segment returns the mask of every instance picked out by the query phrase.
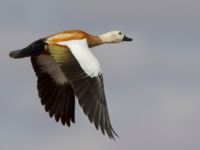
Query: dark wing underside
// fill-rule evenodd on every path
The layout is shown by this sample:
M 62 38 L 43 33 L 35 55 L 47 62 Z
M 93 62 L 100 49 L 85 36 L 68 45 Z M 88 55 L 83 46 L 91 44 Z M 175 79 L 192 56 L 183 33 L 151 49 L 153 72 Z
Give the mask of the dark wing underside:
M 34 56 L 36 57 L 31 57 L 31 59 L 32 65 L 37 77 L 37 86 L 42 105 L 44 105 L 47 112 L 49 112 L 50 117 L 55 117 L 56 121 L 62 120 L 61 121 L 63 125 L 67 124 L 69 127 L 71 122 L 75 123 L 75 118 L 74 114 L 75 108 L 75 98 L 73 90 L 69 83 L 60 84 L 56 83 L 56 82 L 49 73 L 44 71 L 44 68 L 50 67 L 52 66 L 45 66 L 40 64 L 38 60 L 42 61 L 41 56 Z M 54 60 L 50 57 L 52 56 L 47 56 L 48 58 Z
M 103 80 L 102 75 L 101 75 L 94 77 L 90 77 L 84 72 L 76 59 L 70 51 L 70 50 L 65 49 L 63 48 L 59 53 L 58 48 L 60 51 L 61 47 L 57 45 L 49 45 L 49 49 L 50 53 L 55 60 L 56 62 L 60 64 L 60 67 L 72 86 L 73 89 L 75 93 L 78 98 L 80 106 L 82 107 L 84 112 L 88 117 L 91 123 L 95 122 L 94 123 L 94 124 L 97 129 L 100 127 L 103 134 L 107 133 L 109 137 L 114 139 L 114 135 L 118 136 L 113 129 L 110 120 L 107 107 L 105 93 L 104 94 Z

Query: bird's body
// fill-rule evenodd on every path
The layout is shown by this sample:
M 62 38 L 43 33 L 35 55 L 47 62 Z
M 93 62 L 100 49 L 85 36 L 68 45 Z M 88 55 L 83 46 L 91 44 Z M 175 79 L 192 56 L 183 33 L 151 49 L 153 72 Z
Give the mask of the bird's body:
M 102 70 L 98 61 L 91 52 L 90 48 L 106 43 L 117 43 L 123 41 L 130 41 L 132 40 L 120 32 L 116 31 L 109 32 L 98 36 L 94 36 L 79 30 L 70 30 L 51 35 L 45 38 L 39 39 L 23 49 L 11 52 L 9 57 L 16 58 L 31 57 L 32 65 L 38 79 L 37 84 L 38 91 L 41 102 L 45 107 L 45 111 L 49 112 L 50 117 L 54 116 L 57 121 L 61 120 L 63 125 L 67 124 L 69 127 L 71 122 L 75 123 L 74 109 L 75 111 L 75 96 L 78 98 L 80 106 L 82 107 L 84 112 L 88 117 L 91 123 L 94 123 L 97 129 L 100 127 L 103 133 L 107 133 L 109 137 L 114 139 L 114 135 L 118 136 L 113 129 L 109 118 L 103 84 Z

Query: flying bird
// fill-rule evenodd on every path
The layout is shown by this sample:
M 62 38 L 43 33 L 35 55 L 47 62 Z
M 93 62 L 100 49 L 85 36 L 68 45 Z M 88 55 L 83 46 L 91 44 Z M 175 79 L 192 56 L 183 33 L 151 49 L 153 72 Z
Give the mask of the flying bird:
M 60 120 L 63 125 L 67 124 L 70 128 L 70 123 L 75 123 L 75 98 L 76 96 L 84 112 L 88 117 L 91 123 L 94 123 L 96 130 L 100 128 L 103 134 L 107 133 L 110 138 L 114 139 L 117 134 L 112 127 L 109 116 L 108 111 L 104 89 L 102 71 L 99 62 L 91 52 L 90 48 L 107 43 L 118 43 L 124 41 L 132 41 L 132 39 L 126 36 L 121 31 L 112 31 L 96 36 L 90 34 L 79 30 L 68 30 L 51 35 L 36 41 L 24 48 L 19 50 L 11 51 L 8 55 L 13 58 L 19 58 L 30 57 L 33 68 L 37 77 L 37 84 L 38 94 L 41 100 L 42 105 L 44 105 L 46 112 L 48 112 L 50 117 L 54 117 L 57 122 Z

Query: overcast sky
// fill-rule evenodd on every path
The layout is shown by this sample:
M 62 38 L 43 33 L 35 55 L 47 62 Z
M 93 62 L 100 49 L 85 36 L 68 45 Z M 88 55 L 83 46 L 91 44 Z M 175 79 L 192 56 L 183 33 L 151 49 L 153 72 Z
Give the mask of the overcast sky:
M 1 51 L 0 58 L 0 68 L 1 72 L 0 85 L 0 149 L 5 150 L 36 150 L 64 150 L 69 149 L 122 150 L 200 150 L 200 145 L 200 53 L 200 21 L 199 17 L 200 11 L 200 1 L 194 0 L 125 0 L 121 1 L 111 0 L 73 0 L 69 2 L 65 0 L 36 0 L 32 1 L 24 0 L 0 0 L 0 47 Z M 33 41 L 50 34 L 69 29 L 80 29 L 93 34 L 100 34 L 112 30 L 120 30 L 128 36 L 134 38 L 133 42 L 124 43 L 100 46 L 92 50 L 95 55 L 99 60 L 104 74 L 105 87 L 109 111 L 113 127 L 120 136 L 115 142 L 104 136 L 91 125 L 76 102 L 76 123 L 70 128 L 61 125 L 50 118 L 43 108 L 37 95 L 36 82 L 36 78 L 32 69 L 29 59 L 13 60 L 8 57 L 9 51 L 25 47 Z

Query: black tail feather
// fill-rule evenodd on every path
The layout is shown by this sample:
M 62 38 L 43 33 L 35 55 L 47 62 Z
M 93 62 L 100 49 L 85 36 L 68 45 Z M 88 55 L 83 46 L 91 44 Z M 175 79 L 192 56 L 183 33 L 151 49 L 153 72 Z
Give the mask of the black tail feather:
M 9 54 L 10 57 L 13 58 L 22 58 L 20 52 L 23 50 L 14 50 L 16 51 L 11 51 Z
M 25 48 L 20 50 L 11 51 L 9 54 L 10 57 L 13 58 L 22 58 L 26 57 L 35 56 L 41 54 L 41 53 L 44 49 L 45 44 L 43 39 L 39 39 L 41 40 L 38 40 L 34 42 Z

